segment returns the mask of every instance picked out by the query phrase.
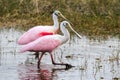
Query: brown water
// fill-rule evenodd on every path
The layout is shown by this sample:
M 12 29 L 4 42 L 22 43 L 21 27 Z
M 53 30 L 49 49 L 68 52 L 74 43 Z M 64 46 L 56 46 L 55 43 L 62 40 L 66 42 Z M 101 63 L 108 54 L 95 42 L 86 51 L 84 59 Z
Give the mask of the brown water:
M 106 40 L 91 40 L 85 37 L 85 36 L 81 39 L 79 39 L 75 36 L 70 38 L 72 39 L 67 43 L 63 45 L 58 48 L 53 52 L 54 56 L 56 62 L 61 62 L 68 63 L 76 67 L 74 67 L 68 70 L 64 70 L 65 66 L 55 66 L 51 64 L 50 56 L 46 53 L 46 54 L 42 59 L 41 69 L 39 71 L 37 68 L 37 60 L 34 59 L 34 55 L 30 55 L 33 53 L 27 52 L 23 54 L 19 53 L 20 50 L 22 46 L 16 44 L 17 39 L 22 35 L 24 31 L 21 31 L 11 28 L 9 29 L 2 29 L 0 32 L 0 80 L 120 80 L 120 40 L 117 38 L 113 37 Z

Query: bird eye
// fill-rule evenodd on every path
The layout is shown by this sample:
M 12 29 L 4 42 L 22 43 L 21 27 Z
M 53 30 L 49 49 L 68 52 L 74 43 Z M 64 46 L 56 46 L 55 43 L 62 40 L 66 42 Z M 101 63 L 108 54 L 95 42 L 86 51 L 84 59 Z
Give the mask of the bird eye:
M 64 23 L 63 24 L 66 28 L 66 23 Z
M 57 13 L 53 13 L 57 16 L 59 15 Z
M 58 15 L 56 16 L 60 16 L 60 13 L 59 12 L 55 13 Z

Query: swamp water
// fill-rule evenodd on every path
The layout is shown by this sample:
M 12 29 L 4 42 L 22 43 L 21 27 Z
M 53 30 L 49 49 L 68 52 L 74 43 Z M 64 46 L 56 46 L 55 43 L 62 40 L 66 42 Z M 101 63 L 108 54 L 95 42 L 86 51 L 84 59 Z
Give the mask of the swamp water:
M 0 32 L 0 80 L 120 80 L 120 40 L 117 38 L 110 38 L 106 40 L 91 40 L 85 37 L 84 37 L 81 39 L 75 36 L 70 38 L 72 39 L 67 43 L 59 47 L 53 52 L 54 58 L 56 62 L 67 63 L 68 63 L 76 67 L 74 67 L 68 70 L 64 70 L 64 67 L 66 66 L 55 66 L 51 64 L 51 62 L 49 54 L 44 55 L 42 59 L 41 65 L 41 69 L 39 71 L 37 68 L 37 60 L 34 59 L 34 55 L 30 55 L 34 53 L 27 52 L 22 54 L 20 53 L 19 52 L 22 46 L 21 46 L 17 44 L 16 43 L 19 37 L 25 32 L 17 30 L 16 30 L 13 28 L 9 28 L 11 29 L 1 29 Z

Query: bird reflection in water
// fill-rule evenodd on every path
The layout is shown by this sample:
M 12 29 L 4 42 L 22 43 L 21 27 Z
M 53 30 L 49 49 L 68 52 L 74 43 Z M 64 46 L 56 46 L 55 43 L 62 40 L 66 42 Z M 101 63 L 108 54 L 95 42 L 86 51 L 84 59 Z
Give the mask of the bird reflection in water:
M 71 68 L 56 68 L 53 66 L 47 64 L 45 65 L 41 65 L 41 68 L 39 69 L 37 69 L 36 65 L 32 64 L 26 64 L 28 65 L 22 64 L 20 64 L 18 68 L 18 75 L 20 80 L 53 80 L 54 77 L 57 77 L 55 76 L 56 72 L 63 70 L 68 70 Z

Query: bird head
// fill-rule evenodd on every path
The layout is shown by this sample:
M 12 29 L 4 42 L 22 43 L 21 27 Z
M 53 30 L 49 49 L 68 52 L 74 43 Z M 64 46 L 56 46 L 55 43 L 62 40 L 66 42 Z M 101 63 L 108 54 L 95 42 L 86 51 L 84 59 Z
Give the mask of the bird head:
M 73 26 L 74 25 L 70 22 L 72 21 L 70 21 L 65 17 L 64 17 L 60 11 L 56 10 L 55 10 L 53 14 L 54 14 L 59 17 L 61 17 L 67 21 Z
M 67 20 L 62 14 L 60 11 L 56 10 L 55 10 L 53 14 L 54 14 L 59 17 L 61 17 L 66 20 Z
M 68 21 L 62 21 L 61 24 L 62 22 L 61 26 L 62 25 L 65 27 L 69 26 L 72 31 L 80 38 L 82 38 L 82 36 L 77 33 L 72 27 Z

